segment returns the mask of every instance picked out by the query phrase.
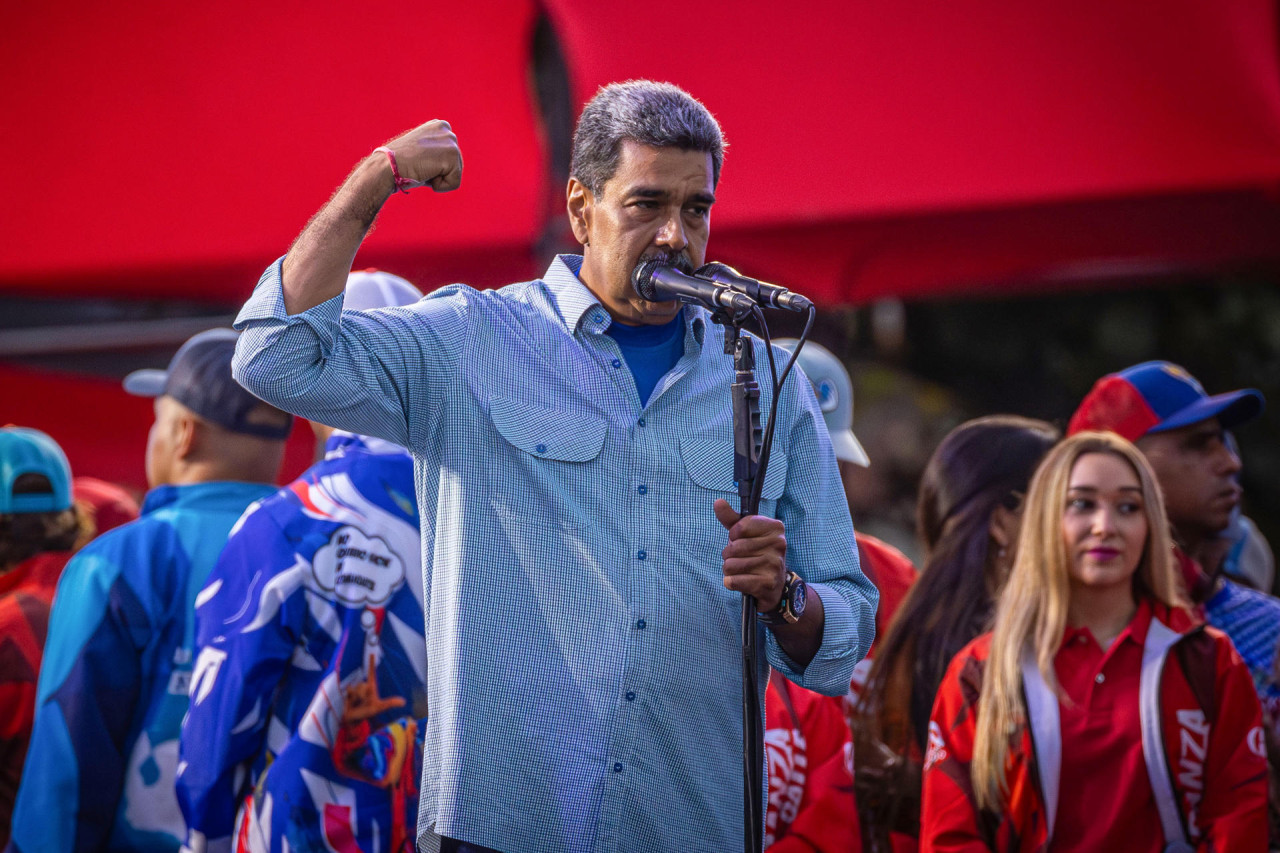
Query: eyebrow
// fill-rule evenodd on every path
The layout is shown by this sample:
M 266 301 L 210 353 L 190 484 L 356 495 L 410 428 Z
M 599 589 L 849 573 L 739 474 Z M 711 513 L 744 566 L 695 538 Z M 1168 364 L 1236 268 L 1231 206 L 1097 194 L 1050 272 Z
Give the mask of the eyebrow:
M 1097 487 L 1085 485 L 1081 486 L 1069 486 L 1067 490 L 1069 492 L 1075 491 L 1078 492 L 1096 492 L 1100 491 Z M 1141 494 L 1142 490 L 1141 486 L 1122 486 L 1117 490 L 1122 492 L 1127 491 L 1135 492 Z
M 628 193 L 628 197 L 652 199 L 664 199 L 669 197 L 670 193 L 665 190 L 655 188 L 643 187 L 639 187 L 632 190 Z M 693 202 L 709 205 L 714 204 L 715 199 L 714 195 L 702 192 L 697 192 L 691 198 Z

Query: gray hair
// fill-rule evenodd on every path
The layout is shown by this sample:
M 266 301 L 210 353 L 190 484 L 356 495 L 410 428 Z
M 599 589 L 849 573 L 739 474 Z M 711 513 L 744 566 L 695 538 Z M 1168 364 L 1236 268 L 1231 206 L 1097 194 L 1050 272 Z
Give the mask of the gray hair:
M 726 145 L 718 123 L 706 107 L 676 85 L 644 80 L 633 80 L 602 87 L 584 108 L 574 133 L 570 174 L 597 196 L 616 172 L 624 138 L 655 148 L 672 147 L 711 154 L 713 167 L 713 187 L 718 184 Z

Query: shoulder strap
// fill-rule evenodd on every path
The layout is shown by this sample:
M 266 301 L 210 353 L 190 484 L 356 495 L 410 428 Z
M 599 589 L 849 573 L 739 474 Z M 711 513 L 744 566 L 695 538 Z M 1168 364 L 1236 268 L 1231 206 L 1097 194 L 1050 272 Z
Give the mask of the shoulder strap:
M 1143 753 L 1160 819 L 1168 853 L 1193 850 L 1187 842 L 1165 755 L 1160 717 L 1159 689 L 1161 673 L 1169 651 L 1181 636 L 1153 617 L 1144 646 L 1140 682 L 1140 719 Z M 1032 740 L 1046 814 L 1047 844 L 1053 837 L 1059 791 L 1062 748 L 1059 699 L 1047 685 L 1036 662 L 1034 652 L 1029 647 L 1024 652 L 1020 663 Z
M 1170 650 L 1181 636 L 1152 616 L 1144 646 L 1140 680 L 1140 720 L 1144 758 L 1168 853 L 1192 850 L 1187 841 L 1166 758 L 1160 707 L 1160 683 L 1164 665 Z
M 1028 646 L 1023 653 L 1020 663 L 1029 724 L 1045 811 L 1046 827 L 1045 848 L 1049 846 L 1054 833 L 1059 792 L 1062 747 L 1059 698 L 1049 687 L 1040 671 L 1033 650 Z

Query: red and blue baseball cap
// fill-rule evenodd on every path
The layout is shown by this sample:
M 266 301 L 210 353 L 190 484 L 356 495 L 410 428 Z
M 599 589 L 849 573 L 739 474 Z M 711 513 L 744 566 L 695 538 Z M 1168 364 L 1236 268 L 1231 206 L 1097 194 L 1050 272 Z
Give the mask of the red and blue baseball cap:
M 1209 396 L 1197 380 L 1182 367 L 1166 361 L 1149 361 L 1106 376 L 1098 381 L 1081 403 L 1068 424 L 1067 435 L 1087 430 L 1111 431 L 1133 442 L 1148 434 L 1170 431 L 1215 417 L 1226 430 L 1257 417 L 1264 409 L 1264 397 L 1257 389 L 1246 389 Z

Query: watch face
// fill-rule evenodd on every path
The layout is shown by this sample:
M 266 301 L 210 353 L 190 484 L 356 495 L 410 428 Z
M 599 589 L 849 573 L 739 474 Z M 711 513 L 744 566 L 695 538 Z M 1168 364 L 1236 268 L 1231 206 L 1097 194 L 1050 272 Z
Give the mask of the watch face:
M 803 580 L 797 580 L 793 588 L 791 609 L 793 614 L 797 617 L 801 616 L 805 609 L 807 594 L 807 586 Z

